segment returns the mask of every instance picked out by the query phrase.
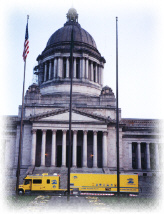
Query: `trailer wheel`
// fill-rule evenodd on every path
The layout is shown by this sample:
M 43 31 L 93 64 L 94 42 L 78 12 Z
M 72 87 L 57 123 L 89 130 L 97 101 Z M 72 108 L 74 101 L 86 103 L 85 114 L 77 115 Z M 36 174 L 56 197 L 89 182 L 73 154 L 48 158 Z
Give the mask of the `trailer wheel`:
M 24 193 L 23 189 L 19 189 L 21 190 L 18 190 L 18 194 L 20 195 L 24 195 Z

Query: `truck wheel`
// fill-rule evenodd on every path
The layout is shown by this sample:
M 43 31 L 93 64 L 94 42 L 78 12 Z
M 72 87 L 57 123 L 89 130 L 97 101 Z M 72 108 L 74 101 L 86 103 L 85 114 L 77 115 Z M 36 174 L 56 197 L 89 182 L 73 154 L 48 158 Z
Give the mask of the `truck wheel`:
M 24 191 L 20 189 L 19 191 L 18 189 L 18 194 L 20 195 L 24 195 Z

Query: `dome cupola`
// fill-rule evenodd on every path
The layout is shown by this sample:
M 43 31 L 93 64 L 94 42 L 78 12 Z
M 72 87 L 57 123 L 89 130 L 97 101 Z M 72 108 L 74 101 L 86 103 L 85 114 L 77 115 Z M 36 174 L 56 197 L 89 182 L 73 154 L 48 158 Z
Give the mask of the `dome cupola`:
M 71 21 L 78 22 L 78 15 L 76 9 L 72 8 L 70 8 L 66 16 L 67 16 L 67 21 Z

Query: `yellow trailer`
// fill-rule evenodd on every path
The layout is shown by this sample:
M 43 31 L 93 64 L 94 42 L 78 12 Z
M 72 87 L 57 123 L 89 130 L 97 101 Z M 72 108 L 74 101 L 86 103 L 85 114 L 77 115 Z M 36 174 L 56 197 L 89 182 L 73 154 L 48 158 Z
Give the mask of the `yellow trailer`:
M 115 194 L 117 191 L 117 175 L 115 174 L 87 174 L 71 173 L 70 178 L 70 183 L 71 193 L 76 194 L 84 195 L 86 193 L 104 193 Z M 18 190 L 20 195 L 21 194 L 30 191 L 30 192 L 43 191 L 66 193 L 67 189 L 61 189 L 60 184 L 60 175 L 49 175 L 45 173 L 41 175 L 28 175 L 24 178 L 24 182 L 21 186 L 20 184 Z M 138 175 L 126 175 L 121 174 L 120 177 L 120 193 L 133 194 L 135 194 L 139 192 L 138 183 Z
M 70 177 L 71 184 L 71 188 L 75 190 L 77 190 L 81 192 L 109 192 L 116 193 L 117 191 L 117 175 L 115 174 L 83 174 L 71 173 L 71 179 Z M 121 174 L 120 177 L 120 192 L 123 193 L 137 193 L 139 192 L 138 183 L 138 175 L 131 175 Z

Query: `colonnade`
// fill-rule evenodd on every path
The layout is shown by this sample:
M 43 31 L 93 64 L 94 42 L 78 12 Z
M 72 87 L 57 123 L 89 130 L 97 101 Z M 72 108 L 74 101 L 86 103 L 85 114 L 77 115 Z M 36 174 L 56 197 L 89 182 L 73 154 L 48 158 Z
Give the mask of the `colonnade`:
M 57 130 L 52 130 L 52 138 L 51 157 L 51 166 L 55 166 L 57 165 L 56 160 L 57 149 L 56 134 Z M 104 131 L 102 137 L 102 167 L 107 167 L 107 131 Z M 72 157 L 72 165 L 73 167 L 77 167 L 77 134 L 78 130 L 73 130 L 73 138 Z M 32 133 L 32 138 L 31 157 L 31 165 L 35 166 L 36 154 L 36 148 L 37 130 L 33 128 Z M 87 167 L 87 130 L 83 130 L 83 142 L 82 167 Z M 45 166 L 46 145 L 46 134 L 47 130 L 43 129 L 42 132 L 41 154 L 41 166 Z M 96 168 L 98 167 L 98 161 L 97 156 L 98 153 L 97 148 L 97 131 L 93 131 L 93 167 Z M 67 130 L 62 130 L 62 167 L 66 167 L 66 136 Z
M 144 143 L 140 142 L 138 142 L 132 143 L 134 142 L 129 142 L 129 159 L 130 157 L 131 168 L 133 168 L 132 163 L 133 154 L 133 150 L 132 148 L 133 144 L 136 144 L 137 145 L 136 152 L 137 158 L 136 156 L 137 164 L 137 169 L 142 169 L 142 163 L 141 165 L 142 159 L 143 152 L 142 154 L 141 149 L 141 145 L 145 144 L 146 146 L 145 152 L 144 154 L 146 157 L 146 169 L 151 169 L 151 160 L 150 145 L 154 145 L 154 153 L 152 154 L 155 162 L 155 169 L 158 169 L 159 167 L 159 152 L 158 143 L 142 142 Z
M 103 63 L 99 63 L 84 57 L 81 58 L 77 57 L 73 57 L 73 79 L 86 79 L 99 84 L 102 85 L 103 83 Z M 63 78 L 70 78 L 70 57 L 55 57 L 54 59 L 48 60 L 47 61 L 43 63 L 43 71 L 44 73 L 43 82 L 45 82 L 52 79 Z

